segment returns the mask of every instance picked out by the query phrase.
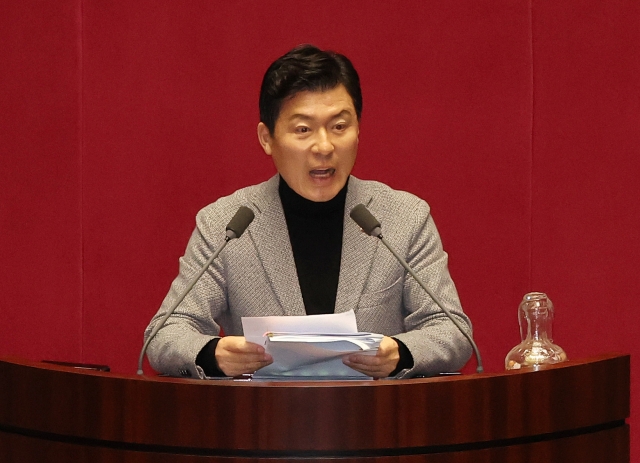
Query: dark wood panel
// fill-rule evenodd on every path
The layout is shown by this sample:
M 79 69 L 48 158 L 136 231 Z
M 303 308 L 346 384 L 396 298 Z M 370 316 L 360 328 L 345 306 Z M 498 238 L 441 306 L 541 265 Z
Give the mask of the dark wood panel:
M 259 382 L 205 381 L 116 375 L 108 373 L 79 371 L 59 366 L 23 361 L 0 361 L 0 429 L 20 429 L 63 436 L 73 439 L 123 443 L 151 447 L 160 446 L 227 451 L 281 452 L 286 451 L 352 451 L 384 449 L 408 449 L 517 439 L 591 427 L 625 420 L 629 415 L 629 356 L 611 354 L 588 360 L 569 362 L 534 372 L 522 371 L 428 379 L 343 382 Z
M 589 434 L 526 444 L 468 450 L 464 451 L 391 456 L 383 455 L 364 457 L 340 457 L 340 463 L 530 463 L 536 461 L 567 463 L 629 463 L 629 429 L 628 424 L 615 428 Z M 144 452 L 113 448 L 86 446 L 64 442 L 46 441 L 14 434 L 0 433 L 0 454 L 3 463 L 56 463 L 63 462 L 86 463 L 197 463 L 220 461 L 220 456 L 194 455 L 180 455 L 150 451 Z M 224 461 L 231 463 L 256 463 L 264 460 L 257 457 L 225 457 Z M 306 457 L 304 461 L 335 463 L 335 459 L 324 456 Z M 300 460 L 293 456 L 269 459 L 274 463 Z

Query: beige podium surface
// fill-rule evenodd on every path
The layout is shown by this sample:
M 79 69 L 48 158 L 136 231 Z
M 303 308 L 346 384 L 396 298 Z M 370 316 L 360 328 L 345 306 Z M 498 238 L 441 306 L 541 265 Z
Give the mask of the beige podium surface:
M 294 460 L 356 462 L 508 463 L 532 462 L 629 463 L 630 362 L 629 355 L 607 354 L 592 358 L 562 363 L 534 371 L 523 370 L 410 380 L 270 382 L 219 380 L 212 381 L 114 374 L 14 359 L 0 359 L 0 461 L 5 462 L 251 462 L 263 461 L 280 462 Z

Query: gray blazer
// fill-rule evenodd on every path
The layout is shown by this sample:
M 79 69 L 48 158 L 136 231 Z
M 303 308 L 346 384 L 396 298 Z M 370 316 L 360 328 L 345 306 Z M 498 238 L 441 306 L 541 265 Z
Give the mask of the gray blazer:
M 406 345 L 414 358 L 414 368 L 400 372 L 399 377 L 458 370 L 471 356 L 471 349 L 467 341 L 418 284 L 407 273 L 378 239 L 364 234 L 348 215 L 355 205 L 363 203 L 381 223 L 385 238 L 471 333 L 471 324 L 461 308 L 456 289 L 447 269 L 447 255 L 444 251 L 427 203 L 410 193 L 398 191 L 378 182 L 360 180 L 352 176 L 349 181 L 345 210 L 342 257 L 335 311 L 342 312 L 354 309 L 359 330 L 396 337 Z M 223 330 L 227 335 L 242 335 L 241 316 L 306 315 L 284 215 L 278 192 L 279 175 L 265 182 L 239 190 L 202 209 L 197 216 L 197 224 L 180 264 L 179 273 L 162 305 L 145 332 L 145 338 L 192 277 L 223 241 L 226 225 L 241 204 L 249 207 L 255 212 L 255 219 L 241 237 L 229 243 L 152 341 L 147 352 L 151 365 L 158 372 L 179 376 L 205 377 L 202 369 L 194 364 L 200 349 Z

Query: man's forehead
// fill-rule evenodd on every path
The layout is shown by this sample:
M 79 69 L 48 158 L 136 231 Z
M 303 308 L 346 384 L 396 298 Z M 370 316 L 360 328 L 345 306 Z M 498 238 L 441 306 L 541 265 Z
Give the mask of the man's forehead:
M 305 90 L 295 94 L 284 101 L 280 111 L 280 116 L 284 116 L 288 119 L 294 117 L 307 118 L 311 118 L 319 112 L 327 112 L 336 117 L 355 114 L 355 107 L 352 99 L 344 87 L 342 85 L 326 90 L 311 91 Z

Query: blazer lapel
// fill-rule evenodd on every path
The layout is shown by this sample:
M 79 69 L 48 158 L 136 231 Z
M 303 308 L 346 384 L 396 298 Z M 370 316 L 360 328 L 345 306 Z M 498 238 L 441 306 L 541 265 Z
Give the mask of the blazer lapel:
M 258 255 L 271 286 L 270 290 L 274 293 L 280 304 L 283 315 L 306 315 L 305 311 L 286 223 L 278 192 L 278 185 L 279 179 L 277 175 L 264 185 L 264 189 L 253 198 L 254 205 L 258 210 L 256 214 L 256 219 L 248 231 L 257 250 Z
M 369 275 L 372 270 L 372 260 L 380 243 L 374 238 L 365 234 L 351 218 L 349 214 L 352 208 L 359 203 L 367 205 L 371 200 L 371 195 L 365 191 L 365 185 L 355 177 L 350 177 L 345 207 L 343 239 L 340 274 L 336 302 L 335 312 L 338 313 L 352 310 L 356 311 L 359 300 Z

